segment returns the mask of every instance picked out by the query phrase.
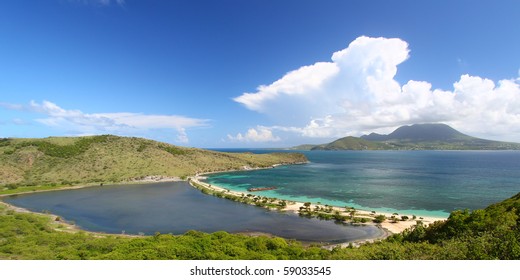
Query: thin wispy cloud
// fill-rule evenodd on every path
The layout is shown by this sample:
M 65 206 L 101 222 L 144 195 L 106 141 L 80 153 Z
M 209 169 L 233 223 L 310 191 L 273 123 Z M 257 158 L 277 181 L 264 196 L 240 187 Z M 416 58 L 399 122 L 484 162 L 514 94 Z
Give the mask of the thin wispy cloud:
M 325 138 L 358 135 L 374 131 L 387 132 L 401 125 L 416 123 L 443 122 L 463 131 L 475 135 L 491 135 L 498 139 L 520 141 L 520 87 L 518 78 L 503 79 L 497 82 L 481 77 L 464 74 L 453 85 L 453 89 L 449 90 L 434 89 L 429 82 L 410 80 L 402 86 L 395 78 L 399 65 L 408 59 L 410 51 L 407 42 L 397 38 L 379 38 L 359 37 L 346 48 L 333 54 L 330 62 L 319 62 L 290 72 L 271 84 L 259 86 L 256 92 L 243 94 L 233 99 L 249 109 L 269 116 L 279 124 L 268 128 L 279 132 L 294 133 L 304 137 Z
M 90 135 L 107 133 L 125 135 L 145 135 L 149 132 L 156 130 L 171 130 L 176 136 L 176 141 L 182 143 L 188 143 L 189 141 L 187 130 L 191 128 L 204 127 L 209 126 L 209 120 L 205 119 L 192 118 L 178 115 L 161 115 L 138 113 L 123 112 L 113 113 L 85 113 L 79 110 L 69 109 L 65 109 L 49 101 L 44 101 L 40 103 L 32 101 L 27 105 L 0 103 L 0 106 L 10 110 L 27 111 L 41 114 L 45 117 L 35 119 L 35 121 L 47 126 L 68 131 L 72 131 L 75 135 Z
M 115 4 L 121 6 L 125 6 L 126 3 L 125 0 L 69 0 L 69 2 L 85 4 L 84 5 L 104 6 L 109 6 L 113 4 Z
M 24 106 L 19 104 L 13 104 L 2 102 L 0 102 L 0 107 L 1 107 L 12 110 L 23 110 L 24 108 Z

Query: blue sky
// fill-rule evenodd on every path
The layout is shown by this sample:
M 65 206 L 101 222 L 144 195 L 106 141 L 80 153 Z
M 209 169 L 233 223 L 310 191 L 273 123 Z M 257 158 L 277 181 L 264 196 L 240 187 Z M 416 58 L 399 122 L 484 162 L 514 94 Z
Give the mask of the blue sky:
M 465 133 L 484 138 L 520 142 L 520 5 L 520 1 L 422 1 L 210 0 L 171 1 L 103 0 L 0 1 L 0 137 L 36 137 L 105 134 L 145 137 L 184 146 L 207 147 L 285 147 L 305 143 L 323 143 L 348 135 L 357 136 L 374 131 L 386 134 L 401 125 L 426 122 L 444 122 Z

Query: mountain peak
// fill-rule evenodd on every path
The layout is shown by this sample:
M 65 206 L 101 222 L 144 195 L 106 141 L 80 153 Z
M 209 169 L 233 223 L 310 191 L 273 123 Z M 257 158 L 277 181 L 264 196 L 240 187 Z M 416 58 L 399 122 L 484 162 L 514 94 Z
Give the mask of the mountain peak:
M 316 150 L 500 150 L 509 149 L 520 150 L 520 144 L 488 140 L 472 137 L 462 133 L 445 124 L 439 123 L 425 123 L 399 127 L 391 133 L 386 135 L 375 133 L 364 135 L 359 138 L 350 136 L 342 138 L 327 144 L 306 147 L 307 149 Z
M 416 124 L 408 126 L 401 126 L 388 135 L 384 135 L 373 133 L 360 137 L 363 139 L 371 141 L 391 141 L 393 140 L 406 141 L 455 141 L 472 138 L 460 132 L 445 124 L 439 123 L 427 123 L 425 124 Z

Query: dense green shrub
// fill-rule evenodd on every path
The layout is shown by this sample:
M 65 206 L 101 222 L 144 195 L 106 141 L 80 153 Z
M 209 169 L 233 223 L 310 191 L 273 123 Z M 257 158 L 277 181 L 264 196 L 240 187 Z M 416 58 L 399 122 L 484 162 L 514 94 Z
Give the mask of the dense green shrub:
M 97 143 L 101 143 L 105 142 L 109 139 L 110 135 L 99 135 L 101 136 L 83 137 L 78 139 L 74 144 L 70 145 L 59 145 L 51 143 L 47 141 L 25 141 L 18 144 L 16 146 L 17 149 L 33 146 L 37 148 L 41 152 L 49 156 L 63 158 L 68 158 L 76 156 L 81 154 L 85 152 L 92 144 Z
M 166 145 L 161 145 L 160 148 L 165 151 L 173 155 L 182 155 L 187 154 L 185 153 L 187 152 L 182 149 L 174 146 Z
M 385 221 L 386 220 L 386 216 L 384 215 L 377 215 L 379 216 L 375 216 L 375 219 L 374 217 L 373 222 L 377 223 L 381 223 Z

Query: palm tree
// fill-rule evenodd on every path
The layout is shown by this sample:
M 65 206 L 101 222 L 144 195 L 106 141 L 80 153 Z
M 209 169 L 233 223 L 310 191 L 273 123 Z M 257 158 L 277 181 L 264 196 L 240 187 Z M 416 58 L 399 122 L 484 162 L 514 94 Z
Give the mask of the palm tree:
M 351 212 L 350 210 L 350 215 L 352 219 L 353 219 L 357 211 L 356 212 L 355 208 L 352 208 Z

